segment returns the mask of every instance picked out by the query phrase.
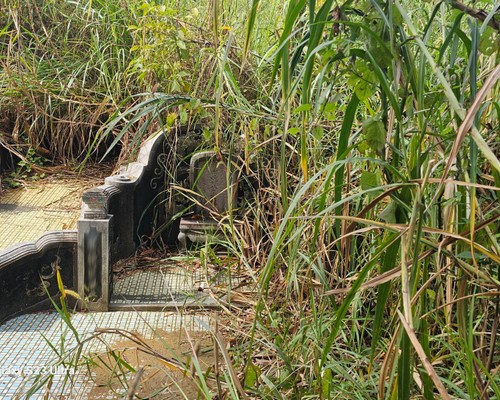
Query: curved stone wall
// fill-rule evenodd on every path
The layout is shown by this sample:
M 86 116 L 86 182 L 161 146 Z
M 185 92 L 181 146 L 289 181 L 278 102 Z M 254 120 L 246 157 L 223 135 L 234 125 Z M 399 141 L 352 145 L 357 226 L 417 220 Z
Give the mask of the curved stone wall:
M 76 257 L 77 231 L 56 231 L 46 233 L 36 241 L 31 243 L 23 243 L 0 252 L 0 323 L 9 318 L 23 312 L 50 309 L 52 305 L 48 295 L 57 300 L 58 296 L 58 290 L 56 278 L 56 269 L 60 270 L 63 280 L 68 286 L 76 284 Z
M 100 247 L 100 277 L 108 277 L 108 287 L 99 294 L 101 298 L 91 302 L 89 308 L 97 310 L 106 310 L 109 297 L 111 266 L 114 262 L 132 255 L 140 244 L 156 230 L 155 222 L 163 222 L 171 217 L 165 210 L 163 194 L 165 189 L 166 175 L 170 173 L 167 159 L 171 151 L 171 144 L 161 133 L 146 141 L 141 147 L 136 160 L 122 168 L 119 174 L 106 178 L 104 184 L 85 192 L 82 198 L 81 216 L 78 222 L 78 231 L 64 231 L 48 232 L 35 242 L 20 244 L 0 252 L 0 322 L 19 313 L 53 308 L 42 283 L 44 282 L 50 295 L 57 297 L 57 285 L 51 272 L 56 265 L 61 268 L 64 283 L 69 288 L 79 291 L 81 295 L 85 295 L 85 230 L 93 227 L 103 233 L 103 241 Z M 163 239 L 167 242 L 175 242 L 177 235 L 175 227 L 171 232 L 163 232 Z M 187 137 L 187 129 L 182 129 L 180 134 Z

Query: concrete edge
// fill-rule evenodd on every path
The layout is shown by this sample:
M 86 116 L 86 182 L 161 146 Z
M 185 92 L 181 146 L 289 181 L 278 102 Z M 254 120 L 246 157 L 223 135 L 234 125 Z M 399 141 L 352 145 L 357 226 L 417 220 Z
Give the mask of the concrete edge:
M 77 230 L 63 230 L 59 231 L 51 231 L 44 233 L 41 237 L 34 241 L 21 243 L 13 245 L 5 249 L 0 251 L 0 268 L 5 267 L 24 258 L 36 255 L 44 252 L 48 248 L 58 243 L 77 243 Z

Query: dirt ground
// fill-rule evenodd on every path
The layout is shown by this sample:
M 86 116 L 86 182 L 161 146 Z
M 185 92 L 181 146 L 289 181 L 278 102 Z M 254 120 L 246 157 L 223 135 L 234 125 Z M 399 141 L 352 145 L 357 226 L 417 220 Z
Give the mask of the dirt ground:
M 145 339 L 139 335 L 132 333 L 122 333 L 123 340 L 116 343 L 106 352 L 93 355 L 91 371 L 95 379 L 95 384 L 89 395 L 88 399 L 122 399 L 134 393 L 135 398 L 148 398 L 161 400 L 192 399 L 198 398 L 198 391 L 199 381 L 193 361 L 195 355 L 204 374 L 213 375 L 215 360 L 213 340 L 209 332 L 188 332 L 184 331 L 168 332 L 157 330 L 155 339 Z M 207 381 L 210 387 L 210 377 Z

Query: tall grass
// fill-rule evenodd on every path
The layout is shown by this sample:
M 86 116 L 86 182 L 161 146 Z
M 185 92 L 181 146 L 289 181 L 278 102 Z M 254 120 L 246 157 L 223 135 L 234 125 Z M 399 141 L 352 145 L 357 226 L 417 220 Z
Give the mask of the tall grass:
M 176 4 L 166 1 L 127 2 L 127 7 L 99 15 L 96 1 L 83 7 L 85 18 L 69 13 L 60 19 L 79 26 L 79 41 L 114 17 L 123 36 L 99 30 L 99 56 L 77 68 L 61 69 L 61 78 L 28 81 L 20 72 L 39 69 L 39 61 L 68 64 L 70 37 L 52 58 L 34 44 L 25 48 L 36 66 L 27 67 L 28 57 L 9 58 L 19 40 L 48 42 L 52 35 L 16 35 L 18 13 L 9 7 L 3 35 L 3 83 L 15 110 L 30 107 L 29 127 L 45 121 L 58 127 L 54 112 L 47 119 L 32 100 L 41 91 L 65 110 L 88 109 L 92 106 L 78 102 L 67 80 L 95 83 L 93 97 L 81 83 L 78 91 L 100 100 L 90 103 L 106 126 L 81 140 L 78 148 L 99 143 L 137 145 L 147 134 L 181 125 L 203 125 L 206 146 L 239 154 L 240 178 L 247 183 L 247 197 L 236 215 L 243 232 L 229 236 L 225 246 L 257 280 L 257 307 L 248 311 L 251 319 L 228 317 L 235 344 L 230 353 L 235 370 L 230 376 L 227 397 L 242 397 L 236 383 L 240 377 L 248 394 L 258 398 L 381 398 L 421 398 L 500 399 L 499 293 L 500 287 L 498 131 L 500 114 L 498 98 L 498 37 L 494 20 L 499 7 L 485 2 L 481 13 L 460 2 L 413 3 L 404 1 L 349 1 L 345 2 L 290 0 L 285 3 L 251 1 L 242 8 L 224 1 Z M 99 6 L 105 8 L 118 5 L 111 1 Z M 19 133 L 27 124 L 15 123 Z M 53 146 L 61 146 L 57 136 Z
M 131 16 L 119 1 L 87 1 L 78 2 L 29 0 L 25 1 L 1 1 L 0 8 L 1 41 L 0 46 L 0 85 L 1 89 L 0 106 L 3 119 L 11 122 L 2 126 L 2 144 L 13 146 L 31 147 L 39 154 L 57 161 L 67 161 L 81 158 L 95 134 L 120 103 L 130 95 L 134 85 L 127 77 L 125 72 L 130 61 L 131 36 L 128 30 Z
M 491 127 L 498 126 L 496 99 L 498 33 L 493 33 L 486 22 L 467 17 L 441 2 L 418 9 L 398 2 L 348 2 L 337 9 L 328 0 L 320 4 L 290 1 L 274 63 L 274 73 L 281 95 L 282 140 L 293 139 L 281 154 L 281 197 L 285 197 L 261 272 L 262 293 L 250 340 L 247 365 L 252 365 L 262 351 L 272 352 L 276 358 L 272 368 L 264 370 L 259 395 L 272 397 L 269 381 L 282 397 L 357 398 L 499 398 L 498 368 L 489 361 L 498 358 L 498 290 L 499 286 L 498 217 L 498 145 L 491 136 Z M 299 159 L 289 162 L 289 146 Z M 286 299 L 273 297 L 278 290 Z

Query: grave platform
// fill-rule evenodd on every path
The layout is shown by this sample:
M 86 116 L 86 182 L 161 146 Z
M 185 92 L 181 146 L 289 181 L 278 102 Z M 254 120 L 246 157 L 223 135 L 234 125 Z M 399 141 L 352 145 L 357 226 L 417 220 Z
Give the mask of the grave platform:
M 149 267 L 132 270 L 124 274 L 115 274 L 109 308 L 111 310 L 172 310 L 187 309 L 215 309 L 220 307 L 221 303 L 226 304 L 231 295 L 231 291 L 246 285 L 244 277 L 228 268 L 217 270 L 199 265 L 194 266 L 188 262 L 175 262 L 167 259 L 156 263 L 154 267 Z
M 12 319 L 0 326 L 0 399 L 22 399 L 27 398 L 39 400 L 48 398 L 74 400 L 95 399 L 95 392 L 108 393 L 102 399 L 119 399 L 126 395 L 126 390 L 119 393 L 97 384 L 99 379 L 84 361 L 89 354 L 104 354 L 123 342 L 124 336 L 120 332 L 134 335 L 160 346 L 166 334 L 174 338 L 186 332 L 203 334 L 206 338 L 210 338 L 215 326 L 215 320 L 221 307 L 231 307 L 232 299 L 240 293 L 250 291 L 249 277 L 236 268 L 218 268 L 210 264 L 204 264 L 196 257 L 174 257 L 145 265 L 137 265 L 133 258 L 115 265 L 109 312 L 78 312 L 71 315 L 71 323 L 83 344 L 80 358 L 76 359 L 77 340 L 74 334 L 58 313 L 52 312 L 22 315 Z M 80 365 L 77 369 L 65 374 L 58 353 L 64 357 L 67 365 Z M 37 368 L 45 368 L 47 372 L 39 375 L 32 373 Z M 99 335 L 103 329 L 108 332 Z M 34 387 L 38 389 L 30 394 Z

